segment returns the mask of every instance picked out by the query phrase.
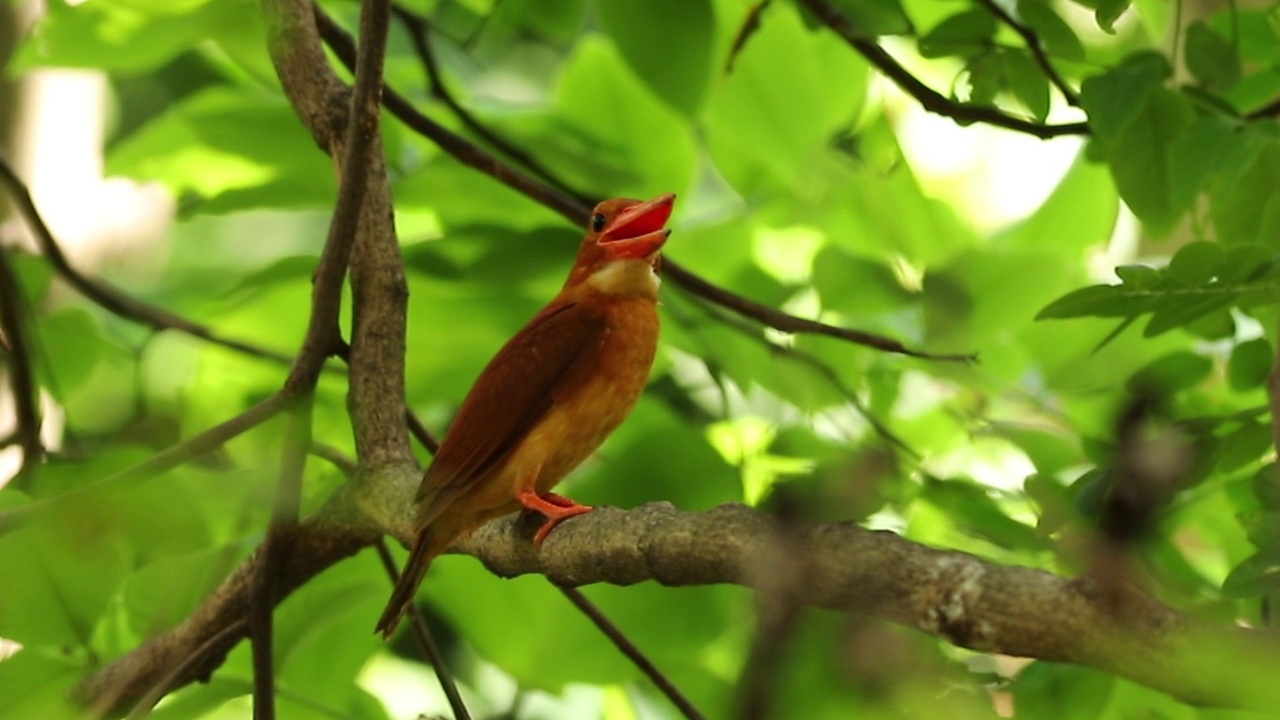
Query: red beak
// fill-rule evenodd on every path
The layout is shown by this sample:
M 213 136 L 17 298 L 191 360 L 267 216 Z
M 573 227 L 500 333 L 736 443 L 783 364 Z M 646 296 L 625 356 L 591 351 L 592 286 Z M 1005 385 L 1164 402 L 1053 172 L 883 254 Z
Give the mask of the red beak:
M 674 193 L 667 193 L 645 202 L 634 205 L 619 213 L 600 235 L 599 244 L 606 247 L 611 256 L 623 258 L 644 258 L 653 255 L 663 246 L 670 232 L 664 227 L 671 215 L 675 198 Z

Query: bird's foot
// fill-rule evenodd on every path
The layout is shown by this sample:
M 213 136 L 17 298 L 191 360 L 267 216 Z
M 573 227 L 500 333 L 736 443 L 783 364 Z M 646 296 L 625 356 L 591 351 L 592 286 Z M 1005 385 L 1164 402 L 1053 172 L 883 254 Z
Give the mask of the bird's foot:
M 547 520 L 534 535 L 533 542 L 535 546 L 540 545 L 555 526 L 565 519 L 591 511 L 591 506 L 582 505 L 566 497 L 553 493 L 547 493 L 540 495 L 531 490 L 525 490 L 517 494 L 516 498 L 527 511 L 535 511 L 545 516 Z

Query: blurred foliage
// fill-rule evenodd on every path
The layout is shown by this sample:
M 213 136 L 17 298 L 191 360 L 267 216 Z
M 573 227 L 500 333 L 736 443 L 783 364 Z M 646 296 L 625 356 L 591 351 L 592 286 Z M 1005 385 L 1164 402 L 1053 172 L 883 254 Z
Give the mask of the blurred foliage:
M 932 352 L 978 352 L 977 365 L 912 360 L 825 338 L 768 332 L 671 286 L 664 288 L 664 341 L 649 389 L 634 415 L 568 485 L 582 501 L 627 506 L 661 499 L 691 511 L 739 500 L 769 506 L 783 493 L 818 520 L 852 520 L 1003 562 L 1077 573 L 1114 472 L 1115 418 L 1133 394 L 1155 393 L 1196 454 L 1137 554 L 1162 599 L 1224 622 L 1265 622 L 1280 584 L 1280 500 L 1265 387 L 1275 354 L 1280 242 L 1280 12 L 1274 4 L 1186 17 L 1153 0 L 966 2 L 841 0 L 831 3 L 948 99 L 1048 124 L 1087 119 L 1088 141 L 1052 140 L 1079 157 L 1059 171 L 1030 160 L 1013 168 L 1020 182 L 1057 172 L 1031 206 L 1001 220 L 956 187 L 977 179 L 943 178 L 911 154 L 916 101 L 886 91 L 869 63 L 796 3 L 731 0 L 405 0 L 402 7 L 427 19 L 446 87 L 481 121 L 588 196 L 679 194 L 670 256 L 717 284 L 790 312 L 894 337 Z M 293 115 L 270 66 L 259 6 L 247 0 L 52 0 L 17 52 L 10 74 L 69 66 L 105 72 L 114 97 L 105 158 L 108 173 L 163 183 L 180 201 L 159 274 L 112 277 L 138 296 L 280 353 L 295 350 L 304 330 L 310 282 L 336 186 L 328 163 Z M 62 698 L 79 677 L 180 621 L 263 537 L 284 427 L 273 421 L 231 442 L 219 453 L 140 485 L 84 493 L 21 532 L 0 537 L 0 635 L 24 646 L 0 666 L 0 719 L 71 716 Z M 411 295 L 408 358 L 409 404 L 439 432 L 485 361 L 560 285 L 578 234 L 551 212 L 457 162 L 389 116 L 384 126 Z M 35 320 L 39 383 L 66 414 L 62 449 L 19 487 L 0 489 L 0 511 L 72 492 L 240 412 L 280 386 L 284 368 L 174 334 L 149 332 L 60 291 L 41 257 L 13 257 Z M 1020 667 L 856 618 L 813 612 L 790 639 L 775 695 L 778 717 L 990 717 L 998 713 L 1040 718 L 1219 717 L 1094 670 L 1039 662 Z M 668 718 L 674 712 L 600 634 L 540 577 L 497 580 L 468 558 L 444 557 L 421 590 L 478 716 Z M 382 645 L 369 631 L 390 585 L 368 553 L 334 567 L 279 608 L 278 681 L 284 718 L 386 718 L 444 711 L 433 681 L 405 644 Z M 752 595 L 737 587 L 671 589 L 649 586 L 586 590 L 710 717 L 727 717 L 754 628 Z M 252 663 L 241 646 L 208 683 L 176 692 L 156 717 L 245 717 Z M 393 28 L 386 80 L 435 119 L 467 132 L 431 91 L 407 29 Z M 315 438 L 353 454 L 342 377 L 326 375 L 316 400 Z M 344 481 L 337 469 L 313 459 L 305 474 L 308 510 Z M 1079 96 L 1076 110 L 1043 69 L 1046 61 Z M 357 5 L 335 0 L 324 6 L 351 28 Z M 1010 18 L 1040 38 L 1030 48 Z

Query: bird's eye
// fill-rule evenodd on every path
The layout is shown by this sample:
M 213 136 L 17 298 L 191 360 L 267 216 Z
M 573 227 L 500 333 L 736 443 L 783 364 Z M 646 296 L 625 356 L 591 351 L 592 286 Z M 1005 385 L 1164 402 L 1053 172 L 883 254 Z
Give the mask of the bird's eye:
M 602 213 L 597 213 L 592 216 L 590 223 L 592 230 L 595 232 L 601 232 L 605 228 L 606 222 L 606 218 Z

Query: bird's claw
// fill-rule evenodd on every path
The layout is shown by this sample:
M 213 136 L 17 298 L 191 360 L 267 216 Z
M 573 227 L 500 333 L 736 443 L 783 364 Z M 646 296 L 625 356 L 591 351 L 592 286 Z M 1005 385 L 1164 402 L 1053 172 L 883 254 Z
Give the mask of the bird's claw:
M 588 512 L 594 508 L 580 504 L 566 497 L 553 493 L 547 493 L 540 495 L 532 491 L 523 491 L 517 495 L 517 500 L 525 507 L 525 512 L 535 511 L 545 516 L 547 520 L 534 535 L 533 542 L 534 546 L 540 546 L 555 526 L 565 519 Z

